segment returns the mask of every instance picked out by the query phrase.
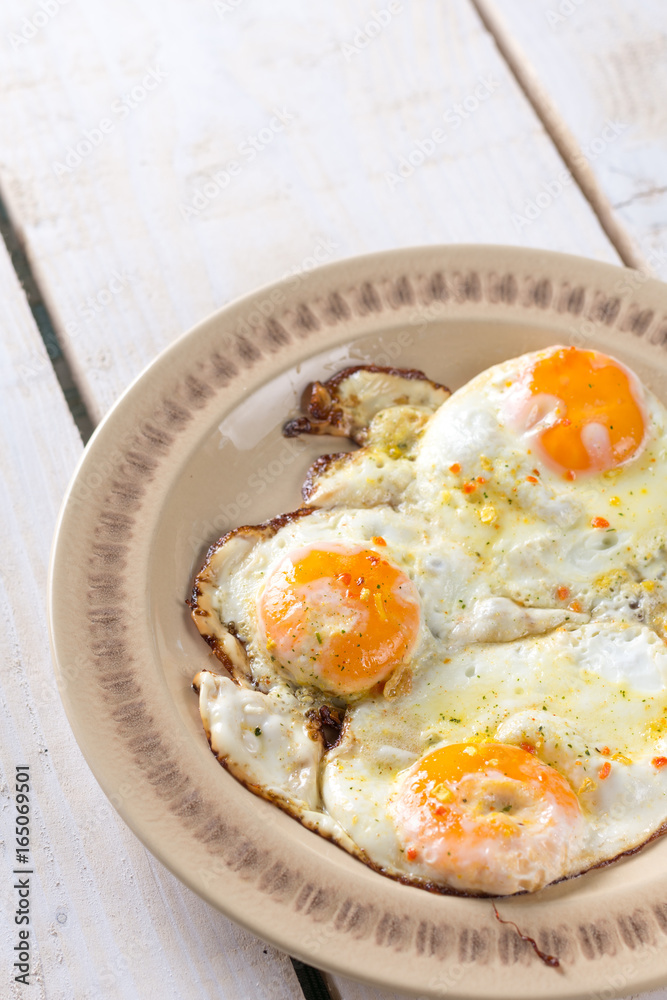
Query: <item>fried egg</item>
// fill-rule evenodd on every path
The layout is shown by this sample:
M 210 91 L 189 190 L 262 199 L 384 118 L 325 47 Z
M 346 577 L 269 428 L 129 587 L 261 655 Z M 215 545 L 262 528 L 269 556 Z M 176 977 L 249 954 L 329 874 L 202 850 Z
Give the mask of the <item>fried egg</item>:
M 605 588 L 604 579 L 621 570 L 643 579 L 646 565 L 658 556 L 657 572 L 663 573 L 662 547 L 666 540 L 664 506 L 660 499 L 667 463 L 664 408 L 624 365 L 597 353 L 563 348 L 514 359 L 484 372 L 453 395 L 430 421 L 419 450 L 413 483 L 404 500 L 406 508 L 423 509 L 438 518 L 441 531 L 450 531 L 467 550 L 484 551 L 485 562 L 505 595 L 526 604 L 568 605 L 589 612 Z
M 202 670 L 195 679 L 205 731 L 214 754 L 242 782 L 386 875 L 445 892 L 501 894 L 536 890 L 553 881 L 584 872 L 648 841 L 667 820 L 667 490 L 667 412 L 625 365 L 599 352 L 557 347 L 504 362 L 479 375 L 453 394 L 420 373 L 357 367 L 305 390 L 302 416 L 286 425 L 286 433 L 344 434 L 360 445 L 356 452 L 324 455 L 307 474 L 303 507 L 258 526 L 240 526 L 211 547 L 189 601 L 195 623 L 225 671 Z
M 397 704 L 370 698 L 348 709 L 341 739 L 323 764 L 323 799 L 328 813 L 347 831 L 370 859 L 394 876 L 411 874 L 426 883 L 443 881 L 461 891 L 513 892 L 535 889 L 554 879 L 576 873 L 642 843 L 664 820 L 667 810 L 667 773 L 662 756 L 667 749 L 667 647 L 648 627 L 607 622 L 563 630 L 511 643 L 470 645 L 449 658 L 446 664 L 418 674 L 411 690 Z M 432 838 L 450 818 L 455 827 L 457 875 L 450 868 Z M 495 870 L 478 856 L 479 843 L 489 855 L 499 829 L 511 852 Z M 511 744 L 524 750 L 524 762 L 517 772 L 519 757 L 505 759 L 506 771 L 491 765 L 499 745 Z M 549 877 L 546 873 L 544 828 L 567 845 L 567 860 L 552 842 L 549 864 L 560 858 Z M 536 801 L 537 791 L 562 787 L 565 781 L 570 795 Z M 470 866 L 464 875 L 460 856 L 470 846 Z M 529 767 L 524 791 L 518 785 L 524 766 Z M 411 782 L 425 770 L 429 778 L 420 777 L 417 791 Z M 578 809 L 559 807 L 575 799 Z

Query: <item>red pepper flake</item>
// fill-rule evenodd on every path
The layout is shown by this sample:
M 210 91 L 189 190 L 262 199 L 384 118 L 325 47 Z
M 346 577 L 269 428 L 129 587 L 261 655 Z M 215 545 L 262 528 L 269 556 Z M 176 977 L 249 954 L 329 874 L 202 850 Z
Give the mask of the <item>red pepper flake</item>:
M 534 476 L 530 475 L 526 477 L 526 481 L 530 483 L 536 484 L 539 480 Z
M 348 573 L 342 573 L 337 575 L 337 579 L 341 582 L 348 587 L 351 582 L 351 575 Z
M 609 756 L 611 753 L 611 749 L 607 746 L 603 746 L 600 751 L 600 754 L 604 756 Z
M 521 743 L 520 746 L 521 749 L 535 756 L 536 751 L 534 746 L 528 743 Z
M 540 473 L 541 472 L 537 469 L 534 469 L 532 470 L 534 475 L 539 477 Z
M 591 525 L 593 528 L 604 529 L 609 527 L 609 522 L 606 518 L 602 517 L 594 517 L 591 521 Z
M 575 599 L 569 606 L 570 610 L 576 613 L 581 613 L 582 607 L 579 601 Z
M 356 580 L 356 586 L 361 587 L 364 583 L 364 578 L 365 577 L 361 576 Z
M 459 463 L 454 463 L 449 467 L 449 471 L 453 473 L 454 474 L 459 474 L 461 470 L 461 467 Z
M 570 481 L 574 481 L 576 477 L 576 473 L 572 470 L 567 470 L 565 474 L 565 478 Z
M 653 766 L 657 769 L 661 769 L 667 765 L 667 757 L 662 756 L 658 756 L 653 758 L 651 762 Z
M 476 478 L 476 482 L 481 485 L 486 483 L 486 479 L 483 477 L 480 476 Z
M 415 847 L 408 847 L 406 851 L 406 857 L 408 861 L 414 861 L 417 856 L 417 851 Z
M 611 765 L 609 761 L 606 761 L 601 767 L 598 772 L 598 776 L 599 780 L 605 780 L 609 775 L 611 771 Z
M 386 546 L 386 540 L 381 536 L 375 536 L 371 539 L 373 543 L 379 546 Z
M 477 483 L 468 481 L 463 484 L 462 489 L 465 494 L 470 494 L 474 492 L 477 488 Z
M 557 598 L 561 601 L 565 601 L 569 598 L 570 594 L 570 589 L 566 586 L 562 585 L 557 588 L 556 593 Z

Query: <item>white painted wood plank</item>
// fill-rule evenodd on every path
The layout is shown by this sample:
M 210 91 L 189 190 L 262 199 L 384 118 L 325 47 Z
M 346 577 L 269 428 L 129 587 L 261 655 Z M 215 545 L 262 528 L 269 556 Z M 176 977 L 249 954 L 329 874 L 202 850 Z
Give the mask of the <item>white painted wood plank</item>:
M 286 0 L 278 10 L 268 0 L 210 3 L 147 0 L 139 9 L 123 0 L 112 6 L 96 0 L 65 5 L 23 45 L 25 7 L 17 0 L 7 0 L 0 11 L 0 34 L 6 38 L 5 92 L 0 99 L 8 141 L 0 163 L 0 180 L 93 414 L 101 416 L 133 376 L 173 337 L 226 301 L 262 283 L 323 260 L 399 245 L 453 241 L 490 241 L 545 246 L 614 261 L 618 258 L 581 195 L 571 186 L 558 208 L 525 230 L 512 221 L 513 204 L 540 180 L 564 168 L 467 1 L 394 6 L 392 16 L 371 17 L 349 1 L 313 10 L 301 0 Z M 167 953 L 183 976 L 178 935 L 189 931 L 179 884 L 170 884 L 169 909 L 179 914 L 154 947 L 163 960 Z M 344 1000 L 389 1000 L 394 995 L 330 977 Z M 135 882 L 154 923 L 159 922 L 159 909 L 144 872 Z M 118 854 L 108 847 L 105 864 L 116 875 Z M 202 906 L 198 924 L 222 919 Z M 122 989 L 133 990 L 136 954 Z M 293 982 L 289 968 L 274 995 Z M 205 982 L 206 972 L 198 968 L 191 981 Z M 120 919 L 120 910 L 111 910 L 111 924 Z M 138 847 L 125 840 L 124 855 Z M 190 954 L 201 949 L 189 938 Z M 433 141 L 434 128 L 447 138 Z M 101 826 L 114 820 L 106 811 Z
M 491 0 L 512 36 L 536 68 L 542 82 L 591 165 L 618 219 L 634 239 L 658 276 L 667 279 L 667 107 L 663 98 L 667 85 L 667 7 L 659 0 L 643 0 L 640 4 L 620 0 Z M 536 191 L 526 191 L 525 201 L 535 198 Z
M 291 1000 L 301 994 L 288 958 L 237 927 L 187 889 L 148 854 L 111 808 L 85 764 L 74 740 L 55 687 L 49 653 L 44 604 L 49 546 L 62 493 L 81 451 L 81 444 L 4 247 L 0 242 L 0 298 L 3 318 L 0 342 L 0 535 L 3 543 L 0 570 L 0 661 L 3 665 L 0 689 L 3 723 L 0 745 L 0 885 L 2 997 L 27 995 L 11 975 L 19 927 L 13 923 L 18 897 L 12 873 L 16 859 L 14 788 L 15 766 L 29 764 L 32 782 L 31 865 L 31 908 L 32 996 L 54 1000 L 104 998 L 139 1000 L 156 995 L 173 1000 L 188 998 Z
M 24 0 L 5 0 L 0 10 L 0 34 L 5 40 L 2 110 L 5 135 L 0 180 L 93 413 L 98 418 L 138 372 L 166 343 L 217 307 L 263 283 L 315 262 L 400 245 L 458 241 L 506 242 L 549 247 L 617 262 L 618 258 L 584 199 L 573 185 L 531 226 L 517 230 L 512 211 L 547 178 L 557 176 L 564 167 L 468 0 L 413 4 L 398 0 L 362 9 L 351 1 L 311 6 L 304 0 L 216 0 L 147 0 L 138 7 L 128 0 L 69 2 L 29 39 L 21 38 Z

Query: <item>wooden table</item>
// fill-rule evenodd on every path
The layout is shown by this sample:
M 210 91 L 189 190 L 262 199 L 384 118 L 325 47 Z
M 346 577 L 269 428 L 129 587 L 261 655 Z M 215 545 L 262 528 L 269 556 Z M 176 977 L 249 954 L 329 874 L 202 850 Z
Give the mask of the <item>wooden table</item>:
M 552 248 L 667 275 L 667 8 L 656 0 L 380 0 L 374 5 L 276 0 L 115 0 L 4 0 L 0 8 L 1 86 L 0 190 L 7 210 L 0 247 L 2 476 L 0 490 L 2 550 L 1 696 L 3 709 L 1 826 L 3 931 L 0 935 L 0 996 L 60 998 L 299 998 L 302 992 L 290 959 L 228 921 L 178 882 L 137 842 L 102 794 L 75 744 L 57 694 L 49 654 L 44 602 L 49 548 L 59 504 L 87 435 L 133 378 L 173 339 L 212 311 L 264 283 L 348 255 L 397 246 L 446 242 L 493 242 Z M 14 773 L 28 763 L 32 778 L 31 990 L 13 981 Z M 330 992 L 347 1000 L 389 1000 L 393 995 L 330 976 Z

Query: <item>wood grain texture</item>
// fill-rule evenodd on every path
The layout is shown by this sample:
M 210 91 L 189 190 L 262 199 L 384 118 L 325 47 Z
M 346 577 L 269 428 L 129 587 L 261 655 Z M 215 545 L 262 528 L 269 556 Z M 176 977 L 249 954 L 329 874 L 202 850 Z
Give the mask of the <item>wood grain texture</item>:
M 492 0 L 510 35 L 521 46 L 588 160 L 615 214 L 658 276 L 667 278 L 667 108 L 663 99 L 667 82 L 667 8 L 657 0 L 630 4 L 620 0 L 537 0 L 528 4 L 521 0 Z
M 518 229 L 513 214 L 564 166 L 467 0 L 411 5 L 391 0 L 374 16 L 351 2 L 308 7 L 303 0 L 284 0 L 278 9 L 267 0 L 167 2 L 68 3 L 26 43 L 15 41 L 26 10 L 21 0 L 7 0 L 0 12 L 0 36 L 5 37 L 4 142 L 0 179 L 14 219 L 21 232 L 92 413 L 99 418 L 131 380 L 165 344 L 223 303 L 266 282 L 322 261 L 399 245 L 463 241 L 526 244 L 619 261 L 589 207 L 574 185 L 565 190 L 556 209 L 543 212 L 529 227 Z
M 49 652 L 44 603 L 49 548 L 62 495 L 82 447 L 24 297 L 4 249 L 0 243 L 0 299 L 3 305 L 0 369 L 2 380 L 0 395 L 0 516 L 3 558 L 0 567 L 0 601 L 3 626 L 0 635 L 2 738 L 0 745 L 2 864 L 0 958 L 3 997 L 28 995 L 10 974 L 14 959 L 16 894 L 12 872 L 15 857 L 14 778 L 16 765 L 29 765 L 32 780 L 31 869 L 31 942 L 33 974 L 29 996 L 59 1000 L 100 997 L 143 1000 L 156 994 L 174 1000 L 197 996 L 219 1000 L 246 996 L 290 1000 L 301 994 L 289 958 L 266 946 L 207 905 L 156 862 L 123 824 L 89 772 L 72 735 L 55 686 Z
M 619 262 L 588 204 L 573 185 L 526 227 L 515 216 L 564 166 L 467 0 L 359 7 L 349 0 L 316 8 L 298 0 L 273 5 L 267 0 L 119 3 L 72 0 L 36 28 L 22 0 L 5 0 L 0 11 L 0 37 L 4 42 L 3 133 L 0 182 L 92 414 L 101 417 L 130 381 L 167 343 L 213 310 L 265 282 L 344 256 L 401 245 L 446 242 L 501 242 L 547 247 Z M 44 628 L 28 638 L 26 612 L 22 612 L 23 659 L 38 691 L 48 692 L 45 713 L 27 709 L 19 696 L 6 697 L 17 744 L 6 743 L 5 775 L 21 748 L 48 747 L 41 788 L 50 822 L 39 833 L 52 865 L 36 929 L 49 996 L 149 996 L 158 981 L 167 997 L 297 996 L 299 990 L 287 961 L 231 925 L 173 880 L 118 822 L 81 761 L 49 679 Z M 16 567 L 29 551 L 35 587 L 43 589 L 44 557 L 59 497 L 79 448 L 47 370 L 49 410 L 26 403 L 25 455 L 41 433 L 48 460 L 63 452 L 42 498 L 43 466 L 22 466 L 6 509 L 15 517 L 23 490 L 34 495 L 35 531 L 24 521 L 11 523 Z M 395 995 L 330 977 L 343 1000 L 391 1000 Z M 100 986 L 100 971 L 107 970 L 109 986 Z M 59 905 L 68 919 L 58 924 Z

